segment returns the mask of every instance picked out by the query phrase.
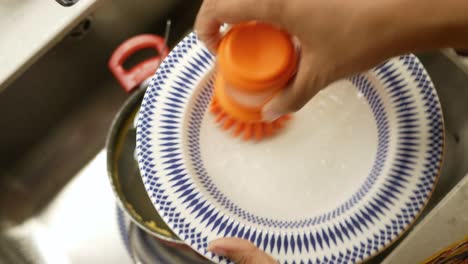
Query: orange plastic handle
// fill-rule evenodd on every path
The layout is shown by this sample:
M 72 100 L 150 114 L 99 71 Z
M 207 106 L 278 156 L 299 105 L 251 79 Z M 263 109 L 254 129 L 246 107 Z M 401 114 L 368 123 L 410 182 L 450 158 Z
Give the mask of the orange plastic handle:
M 164 58 L 168 55 L 169 51 L 168 47 L 166 46 L 164 38 L 157 35 L 147 34 L 142 34 L 131 38 L 122 43 L 113 53 L 109 60 L 108 65 L 110 70 L 126 92 L 129 93 L 149 77 L 154 74 L 157 69 Z M 157 50 L 158 55 L 147 59 L 139 63 L 139 64 L 128 70 L 123 67 L 123 64 L 127 58 L 139 51 L 147 48 L 153 48 Z
M 218 50 L 218 59 L 219 71 L 223 74 L 226 81 L 230 83 L 233 87 L 248 93 L 257 92 L 267 90 L 275 90 L 281 88 L 289 81 L 296 69 L 297 58 L 294 44 L 289 34 L 271 25 L 254 21 L 235 24 L 221 41 Z

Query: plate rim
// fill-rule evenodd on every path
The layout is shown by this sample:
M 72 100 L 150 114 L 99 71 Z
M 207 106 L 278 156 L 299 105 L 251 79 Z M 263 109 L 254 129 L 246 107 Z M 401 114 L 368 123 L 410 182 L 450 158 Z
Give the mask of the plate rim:
M 439 180 L 444 161 L 445 153 L 445 140 L 446 136 L 445 125 L 445 121 L 443 113 L 443 109 L 435 86 L 430 76 L 424 66 L 414 54 L 405 54 L 414 60 L 416 64 L 422 71 L 422 75 L 426 77 L 434 96 L 436 103 L 437 109 L 440 114 L 441 129 L 440 134 L 441 137 L 440 156 L 437 162 L 438 166 L 431 186 L 431 190 L 429 191 L 426 199 L 424 199 L 424 204 L 420 206 L 420 208 L 411 220 L 409 224 L 405 224 L 399 233 L 389 242 L 383 247 L 375 251 L 372 251 L 372 254 L 365 254 L 362 261 L 365 261 L 384 251 L 398 240 L 415 224 L 426 207 L 428 202 L 431 198 Z M 193 247 L 191 243 L 182 237 L 174 228 L 173 223 L 168 223 L 169 227 L 190 246 L 213 261 L 216 260 L 212 257 L 207 255 L 203 252 Z M 175 50 L 180 49 L 180 45 L 189 38 L 197 35 L 193 32 L 185 37 L 176 47 Z M 138 138 L 139 133 L 137 133 L 137 148 L 138 155 L 142 155 L 142 151 L 138 146 L 141 142 Z M 410 76 L 409 80 L 415 84 L 421 83 Z M 143 119 L 139 113 L 138 122 L 138 126 L 137 131 L 140 127 L 141 119 Z M 145 183 L 147 193 L 151 196 L 151 192 L 148 188 L 147 184 Z M 144 169 L 140 161 L 139 162 L 140 171 Z M 157 206 L 153 199 L 152 199 L 154 207 L 158 210 Z M 159 68 L 154 76 L 155 77 L 159 74 Z M 162 216 L 165 221 L 167 222 L 167 217 Z M 405 72 L 409 72 L 409 70 L 405 68 Z M 152 89 L 150 84 L 150 86 L 148 90 Z M 142 171 L 142 177 L 145 177 Z M 242 225 L 250 225 L 245 223 Z

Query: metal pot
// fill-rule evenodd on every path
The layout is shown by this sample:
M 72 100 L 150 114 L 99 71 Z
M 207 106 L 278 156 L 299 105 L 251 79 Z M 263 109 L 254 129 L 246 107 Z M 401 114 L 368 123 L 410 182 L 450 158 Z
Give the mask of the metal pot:
M 158 213 L 147 194 L 139 171 L 138 164 L 134 157 L 136 141 L 136 130 L 134 123 L 150 78 L 154 73 L 162 60 L 168 53 L 168 49 L 163 38 L 155 35 L 144 34 L 133 37 L 122 43 L 114 52 L 109 61 L 109 68 L 127 93 L 132 93 L 130 97 L 121 108 L 114 119 L 108 134 L 106 145 L 107 151 L 107 166 L 109 179 L 120 206 L 137 226 L 166 244 L 182 248 L 189 249 L 189 247 L 172 232 Z M 158 55 L 143 61 L 129 70 L 125 69 L 123 64 L 127 58 L 139 51 L 148 48 L 155 48 Z

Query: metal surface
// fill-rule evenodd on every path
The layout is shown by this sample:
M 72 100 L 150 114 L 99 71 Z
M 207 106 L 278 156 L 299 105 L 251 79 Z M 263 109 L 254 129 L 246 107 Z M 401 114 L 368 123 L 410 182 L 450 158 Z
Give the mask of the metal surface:
M 172 19 L 171 38 L 168 44 L 172 46 L 191 29 L 200 1 L 164 0 L 158 1 L 134 0 L 136 1 L 114 0 L 102 2 L 93 15 L 93 22 L 87 33 L 80 38 L 67 37 L 49 51 L 6 89 L 0 95 L 0 123 L 9 128 L 0 130 L 0 228 L 16 225 L 35 215 L 46 206 L 67 182 L 99 151 L 104 147 L 107 132 L 114 116 L 127 97 L 113 77 L 107 67 L 107 62 L 113 50 L 124 40 L 141 33 L 164 34 L 167 19 Z M 70 10 L 86 4 L 81 1 L 73 7 L 60 9 Z
M 106 174 L 106 151 L 100 151 L 89 163 L 85 164 L 81 171 L 76 175 L 39 216 L 34 219 L 43 227 L 44 232 L 43 238 L 49 239 L 41 242 L 43 246 L 42 251 L 49 249 L 52 253 L 65 255 L 65 259 L 52 259 L 45 264 L 75 264 L 104 263 L 129 264 L 133 263 L 125 248 L 119 232 L 117 217 L 115 197 Z
M 10 237 L 5 234 L 0 234 L 0 263 L 9 263 L 26 264 L 30 264 L 38 262 L 42 262 L 34 252 L 34 247 L 27 242 L 20 240 L 16 238 Z
M 401 263 L 421 263 L 437 252 L 459 241 L 468 240 L 468 175 L 466 175 L 427 216 L 419 225 L 415 227 L 405 240 L 385 259 L 384 264 Z M 465 253 L 468 261 L 468 252 Z M 451 262 L 442 262 L 446 264 Z
M 134 258 L 135 263 L 140 264 L 166 263 L 183 264 L 185 263 L 190 264 L 208 264 L 212 262 L 191 250 L 182 250 L 173 248 L 163 244 L 140 229 L 135 224 L 130 224 L 128 232 L 130 249 Z
M 445 196 L 468 172 L 468 104 L 465 103 L 468 99 L 468 75 L 447 57 L 441 53 L 437 53 L 419 54 L 418 56 L 425 67 L 434 83 L 442 105 L 446 133 L 443 164 L 437 185 L 425 209 L 412 227 L 394 244 L 368 262 L 369 263 L 381 263 L 406 237 Z
M 53 264 L 57 263 L 64 264 L 68 264 L 69 262 L 63 251 L 59 250 L 60 246 L 56 246 L 62 241 L 51 241 L 50 232 L 45 228 L 44 224 L 36 219 L 31 219 L 23 224 L 7 231 L 8 232 L 0 232 L 0 263 L 11 264 L 33 264 L 37 263 L 44 264 Z
M 171 25 L 172 24 L 171 20 L 167 20 L 166 25 L 164 36 L 165 41 L 165 45 L 167 46 L 170 35 Z
M 56 0 L 56 2 L 63 6 L 68 7 L 74 5 L 74 4 L 78 3 L 79 0 Z
M 170 229 L 158 214 L 147 194 L 139 171 L 138 164 L 133 155 L 136 143 L 136 131 L 133 125 L 134 120 L 146 90 L 144 86 L 136 90 L 122 107 L 115 118 L 109 131 L 108 139 L 106 144 L 107 154 L 107 169 L 110 182 L 121 207 L 140 228 L 162 240 L 181 246 L 185 245 Z

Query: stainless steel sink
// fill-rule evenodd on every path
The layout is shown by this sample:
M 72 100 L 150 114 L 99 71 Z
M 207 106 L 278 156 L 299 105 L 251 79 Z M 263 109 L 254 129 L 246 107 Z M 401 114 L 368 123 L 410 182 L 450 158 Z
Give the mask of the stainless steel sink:
M 433 194 L 431 202 L 426 211 L 443 198 L 447 192 L 455 186 L 468 172 L 468 104 L 466 104 L 468 97 L 468 75 L 442 53 L 437 53 L 433 54 L 425 54 L 419 56 L 424 65 L 428 71 L 436 87 L 442 106 L 444 116 L 446 135 L 445 156 L 441 174 L 436 189 Z
M 108 0 L 90 17 L 85 20 L 67 37 L 49 51 L 6 89 L 0 96 L 0 122 L 3 128 L 0 133 L 0 227 L 7 227 L 21 223 L 37 215 L 56 195 L 69 180 L 102 148 L 112 119 L 127 97 L 107 69 L 107 61 L 112 51 L 126 39 L 141 33 L 163 34 L 166 20 L 170 18 L 173 24 L 168 45 L 173 46 L 190 30 L 201 1 L 166 0 L 158 1 L 136 0 Z M 441 52 L 418 55 L 427 69 L 437 88 L 444 112 L 446 132 L 445 160 L 438 185 L 425 211 L 429 211 L 468 171 L 468 163 L 464 160 L 468 153 L 468 76 Z M 379 263 L 390 249 L 373 259 L 370 263 Z
M 468 75 L 451 60 L 441 52 L 433 52 L 435 53 L 416 54 L 424 65 L 430 76 L 435 86 L 440 99 L 443 111 L 446 136 L 444 150 L 445 152 L 442 169 L 435 189 L 426 207 L 421 215 L 409 231 L 395 243 L 388 248 L 383 252 L 372 259 L 367 263 L 381 263 L 384 259 L 426 215 L 430 210 L 434 208 L 444 197 L 468 172 L 468 131 L 468 104 L 465 103 L 468 99 Z
M 75 174 L 85 164 L 104 146 L 105 138 L 113 117 L 128 96 L 119 86 L 110 73 L 107 67 L 107 62 L 113 50 L 126 39 L 142 33 L 149 33 L 164 35 L 166 20 L 171 19 L 172 25 L 168 45 L 173 46 L 191 29 L 197 10 L 202 1 L 165 0 L 157 1 L 135 0 L 137 1 L 114 0 L 103 2 L 93 15 L 85 19 L 64 39 L 49 51 L 0 94 L 0 122 L 3 128 L 0 135 L 0 227 L 20 223 L 40 211 Z

